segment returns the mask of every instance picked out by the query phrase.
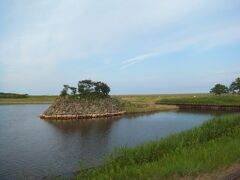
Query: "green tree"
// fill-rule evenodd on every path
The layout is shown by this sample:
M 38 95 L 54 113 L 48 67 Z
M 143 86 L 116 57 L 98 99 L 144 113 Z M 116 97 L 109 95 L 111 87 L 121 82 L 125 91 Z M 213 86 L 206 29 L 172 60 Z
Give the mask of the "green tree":
M 78 84 L 78 90 L 79 94 L 91 94 L 89 93 L 94 92 L 95 82 L 94 82 L 91 80 L 81 80 L 83 81 L 79 81 Z
M 95 88 L 94 86 L 95 92 L 96 92 L 100 93 L 101 91 L 101 82 L 95 82 Z
M 103 94 L 104 95 L 109 95 L 110 89 L 110 87 L 105 83 L 101 82 L 101 91 Z
M 60 94 L 61 96 L 65 96 L 69 95 L 68 92 L 70 89 L 71 95 L 75 96 L 76 95 L 80 97 L 87 97 L 91 98 L 91 97 L 95 98 L 96 97 L 101 98 L 107 97 L 109 96 L 110 88 L 106 83 L 98 81 L 99 82 L 97 82 L 90 80 L 83 80 L 78 82 L 78 87 L 71 87 L 68 85 L 63 85 L 64 87 Z
M 77 88 L 75 87 L 69 87 L 69 88 L 71 91 L 71 95 L 76 95 L 77 91 Z
M 234 82 L 232 82 L 229 88 L 229 91 L 234 94 L 235 93 L 236 93 L 240 94 L 240 78 L 236 78 Z
M 63 89 L 61 92 L 60 96 L 67 96 L 68 94 L 69 85 L 63 85 L 64 88 Z
M 210 91 L 210 93 L 212 93 L 216 95 L 220 95 L 226 93 L 230 92 L 229 91 L 228 87 L 227 87 L 224 85 L 220 84 L 216 84 Z
M 110 91 L 110 88 L 106 83 L 102 82 L 96 82 L 95 85 L 95 91 L 96 93 L 101 95 L 108 96 Z

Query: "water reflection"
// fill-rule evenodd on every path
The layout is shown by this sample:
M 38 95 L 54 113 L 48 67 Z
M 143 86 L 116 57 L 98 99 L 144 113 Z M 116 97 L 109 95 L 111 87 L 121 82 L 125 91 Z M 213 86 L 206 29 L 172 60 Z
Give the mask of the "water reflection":
M 118 120 L 122 118 L 119 117 L 117 118 L 100 119 L 76 120 L 68 120 L 64 121 L 58 120 L 54 121 L 48 120 L 47 122 L 60 130 L 64 133 L 75 132 L 79 132 L 82 137 L 86 136 L 89 134 L 96 133 L 101 135 L 105 135 L 107 131 L 108 132 L 109 132 L 113 123 Z

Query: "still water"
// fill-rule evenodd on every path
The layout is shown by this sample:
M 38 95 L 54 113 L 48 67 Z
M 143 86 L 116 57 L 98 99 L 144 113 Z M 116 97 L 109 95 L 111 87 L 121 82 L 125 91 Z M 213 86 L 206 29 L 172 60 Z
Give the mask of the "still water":
M 89 167 L 95 166 L 99 164 L 103 161 L 107 154 L 113 152 L 115 148 L 122 146 L 126 146 L 130 147 L 152 140 L 158 139 L 169 135 L 198 125 L 216 115 L 212 113 L 188 112 L 164 112 L 135 116 L 127 116 L 116 119 L 73 121 L 59 121 L 55 122 L 40 120 L 38 116 L 42 112 L 50 105 L 0 105 L 0 179 L 40 179 L 44 177 L 54 177 L 58 175 L 67 176 L 73 172 L 77 171 L 80 166 Z

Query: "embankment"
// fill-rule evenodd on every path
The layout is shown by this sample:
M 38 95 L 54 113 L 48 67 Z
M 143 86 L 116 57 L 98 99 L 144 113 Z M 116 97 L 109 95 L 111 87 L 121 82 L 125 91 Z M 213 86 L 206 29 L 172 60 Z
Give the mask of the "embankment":
M 174 105 L 179 107 L 179 109 L 183 109 L 198 110 L 211 110 L 228 111 L 240 111 L 240 105 L 220 105 L 204 104 L 194 104 L 178 103 L 159 103 L 157 104 L 168 105 Z

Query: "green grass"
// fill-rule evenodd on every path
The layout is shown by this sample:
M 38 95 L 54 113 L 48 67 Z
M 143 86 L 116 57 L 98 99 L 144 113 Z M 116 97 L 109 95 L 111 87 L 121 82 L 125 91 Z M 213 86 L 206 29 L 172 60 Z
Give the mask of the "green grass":
M 138 102 L 134 102 L 123 100 L 122 101 L 119 97 L 119 100 L 121 104 L 122 109 L 128 113 L 145 113 L 150 112 L 165 111 L 176 110 L 178 109 L 177 106 L 171 105 L 160 105 L 152 103 L 148 103 L 148 101 L 139 103 Z
M 27 96 L 29 97 L 21 98 L 0 98 L 0 104 L 38 104 L 51 103 L 58 97 L 56 96 Z
M 93 170 L 87 171 L 83 171 L 75 178 L 80 179 L 154 179 L 164 179 L 171 178 L 175 176 L 195 176 L 201 173 L 210 172 L 215 169 L 225 166 L 240 160 L 240 114 L 236 114 L 234 115 L 229 115 L 215 118 L 205 123 L 199 127 L 194 128 L 175 135 L 170 136 L 164 139 L 143 144 L 134 148 L 122 148 L 117 151 L 115 155 L 110 156 L 106 162 L 101 166 Z
M 123 109 L 128 113 L 142 113 L 149 112 L 164 111 L 175 110 L 179 109 L 175 106 L 173 105 L 164 105 L 156 104 L 157 101 L 163 98 L 182 97 L 187 97 L 195 95 L 201 96 L 207 94 L 162 94 L 160 95 L 157 94 L 153 95 L 125 95 L 113 96 L 118 99 L 122 104 Z
M 158 103 L 175 104 L 181 103 L 186 104 L 201 104 L 218 105 L 240 105 L 240 96 L 238 95 L 227 95 L 219 96 L 210 95 L 206 96 L 202 96 L 180 97 L 182 98 L 178 97 L 163 98 L 156 102 Z

